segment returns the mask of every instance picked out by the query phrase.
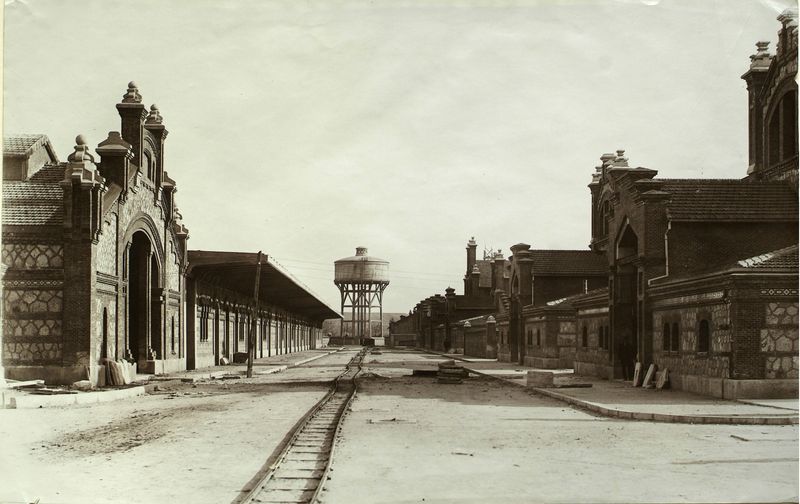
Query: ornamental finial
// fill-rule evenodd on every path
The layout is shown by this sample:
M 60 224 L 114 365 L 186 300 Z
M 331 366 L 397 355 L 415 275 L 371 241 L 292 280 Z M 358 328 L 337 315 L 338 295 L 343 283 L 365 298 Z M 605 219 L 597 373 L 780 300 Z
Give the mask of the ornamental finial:
M 75 163 L 81 163 L 85 161 L 89 161 L 94 162 L 94 158 L 89 152 L 89 148 L 86 141 L 85 137 L 80 133 L 75 140 L 76 144 L 74 148 L 74 152 L 68 156 L 68 161 Z
M 162 124 L 163 118 L 160 113 L 156 104 L 151 104 L 150 111 L 146 119 L 145 124 Z
M 134 81 L 129 81 L 127 92 L 123 96 L 122 103 L 139 103 L 142 101 L 142 97 L 139 93 L 137 85 Z

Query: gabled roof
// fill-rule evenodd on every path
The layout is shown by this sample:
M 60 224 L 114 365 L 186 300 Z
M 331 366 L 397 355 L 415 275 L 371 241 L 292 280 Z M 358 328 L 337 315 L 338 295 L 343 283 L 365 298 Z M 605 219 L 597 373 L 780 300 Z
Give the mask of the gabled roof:
M 2 185 L 2 194 L 3 202 L 2 225 L 61 225 L 63 221 L 63 191 L 59 183 L 64 177 L 66 163 L 59 163 L 44 166 L 25 181 L 5 180 Z
M 49 143 L 47 136 L 43 134 L 17 134 L 15 135 L 5 136 L 3 146 L 3 154 L 10 156 L 26 156 L 30 154 L 35 146 L 40 143 Z
M 534 276 L 603 276 L 608 274 L 608 265 L 604 256 L 589 250 L 534 250 L 529 251 L 529 257 L 533 260 L 532 271 Z
M 667 207 L 670 220 L 677 221 L 771 222 L 776 221 L 796 222 L 798 218 L 798 196 L 788 183 L 781 181 L 757 181 L 733 179 L 661 179 L 661 190 L 671 194 Z

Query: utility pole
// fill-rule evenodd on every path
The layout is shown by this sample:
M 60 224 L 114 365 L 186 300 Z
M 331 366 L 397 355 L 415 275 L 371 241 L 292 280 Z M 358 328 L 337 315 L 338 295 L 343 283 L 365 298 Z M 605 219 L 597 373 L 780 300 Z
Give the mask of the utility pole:
M 257 262 L 254 290 L 254 302 L 252 311 L 250 328 L 248 340 L 248 355 L 246 377 L 248 378 L 252 378 L 253 368 L 253 361 L 255 357 L 255 341 L 256 323 L 258 308 L 259 289 L 261 268 L 262 251 L 258 251 Z

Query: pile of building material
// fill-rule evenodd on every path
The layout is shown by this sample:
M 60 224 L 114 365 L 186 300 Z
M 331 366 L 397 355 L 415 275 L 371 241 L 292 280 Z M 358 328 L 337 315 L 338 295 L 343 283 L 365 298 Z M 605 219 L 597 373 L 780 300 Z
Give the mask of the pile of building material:
M 438 383 L 461 384 L 464 378 L 468 377 L 469 372 L 460 365 L 456 364 L 454 360 L 450 360 L 439 363 L 437 377 Z
M 101 359 L 101 364 L 98 376 L 98 387 L 109 386 L 113 386 L 128 385 L 134 381 L 136 373 L 134 365 L 124 360 L 116 361 L 109 359 Z

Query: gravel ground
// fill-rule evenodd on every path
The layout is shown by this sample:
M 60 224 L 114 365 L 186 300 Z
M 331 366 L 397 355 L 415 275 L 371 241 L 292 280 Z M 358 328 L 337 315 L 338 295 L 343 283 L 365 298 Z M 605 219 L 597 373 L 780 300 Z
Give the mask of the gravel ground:
M 309 365 L 251 379 L 217 380 L 197 384 L 161 385 L 158 393 L 126 400 L 90 405 L 28 410 L 0 410 L 0 503 L 29 503 L 41 498 L 41 504 L 76 503 L 229 503 L 236 497 L 243 486 L 255 475 L 289 430 L 329 390 L 324 381 L 336 377 L 355 352 L 345 351 L 316 360 Z
M 564 502 L 707 502 L 798 501 L 798 426 L 731 426 L 671 424 L 621 421 L 594 416 L 549 399 L 540 398 L 519 387 L 481 378 L 472 378 L 460 385 L 437 384 L 435 378 L 402 376 L 399 363 L 412 357 L 407 354 L 401 359 L 385 350 L 368 369 L 384 377 L 364 379 L 336 448 L 332 476 L 323 495 L 324 503 L 400 503 L 423 502 L 451 503 Z

